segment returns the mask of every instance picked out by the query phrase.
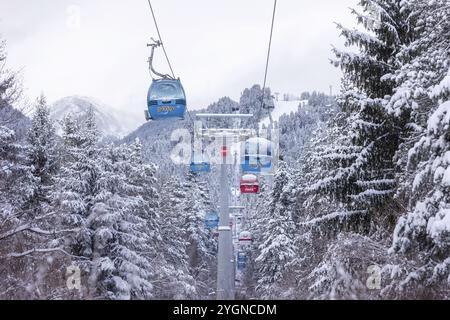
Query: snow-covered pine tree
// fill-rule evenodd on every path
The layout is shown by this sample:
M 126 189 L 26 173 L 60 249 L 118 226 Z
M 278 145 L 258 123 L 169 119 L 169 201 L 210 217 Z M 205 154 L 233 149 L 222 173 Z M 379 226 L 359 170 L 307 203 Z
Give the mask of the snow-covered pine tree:
M 361 148 L 352 144 L 348 137 L 352 135 L 348 113 L 340 112 L 327 124 L 326 128 L 320 127 L 316 130 L 314 137 L 308 145 L 308 152 L 302 164 L 301 169 L 304 175 L 299 183 L 303 184 L 299 189 L 298 197 L 302 223 L 322 235 L 334 236 L 338 232 L 350 229 L 360 232 L 360 222 L 368 212 L 350 206 L 348 196 L 357 192 L 353 177 L 358 171 L 358 158 Z
M 0 63 L 2 66 L 0 69 L 0 210 L 0 217 L 5 219 L 2 227 L 7 228 L 11 227 L 8 222 L 18 222 L 20 210 L 23 204 L 32 194 L 32 189 L 27 187 L 32 179 L 30 170 L 25 164 L 25 151 L 23 147 L 20 143 L 20 138 L 15 131 L 14 123 L 18 119 L 11 119 L 9 114 L 3 114 L 5 110 L 13 109 L 13 104 L 19 99 L 21 92 L 21 87 L 16 74 L 8 70 L 5 66 L 6 61 L 5 42 L 0 39 Z
M 292 211 L 294 200 L 294 185 L 286 163 L 281 162 L 274 179 L 273 191 L 267 201 L 266 209 L 262 214 L 263 216 L 259 223 L 263 225 L 259 239 L 259 256 L 255 259 L 259 281 L 255 291 L 261 298 L 268 299 L 291 298 L 294 289 L 292 285 L 295 283 L 292 268 L 294 264 L 297 250 L 295 241 L 296 227 L 292 218 Z
M 12 72 L 5 67 L 7 57 L 6 50 L 6 43 L 0 37 L 0 64 L 3 66 L 0 69 L 0 110 L 1 112 L 4 108 L 12 106 L 20 97 L 22 93 L 22 88 L 20 83 L 18 79 L 17 73 Z M 10 122 L 16 119 L 6 119 L 0 118 L 0 125 L 6 125 L 10 124 Z
M 54 244 L 58 246 L 63 245 L 69 253 L 75 257 L 79 257 L 76 262 L 91 261 L 93 257 L 93 236 L 94 232 L 93 219 L 97 213 L 93 210 L 98 203 L 104 203 L 103 191 L 105 187 L 101 185 L 102 169 L 102 160 L 97 140 L 99 135 L 97 130 L 93 110 L 89 111 L 83 124 L 69 113 L 63 120 L 63 130 L 59 173 L 56 177 L 51 196 L 53 205 L 53 209 L 59 220 L 55 223 L 70 232 L 60 236 Z M 91 267 L 89 262 L 81 265 L 86 273 L 91 273 Z M 95 289 L 91 286 L 88 293 L 92 299 Z
M 120 146 L 116 147 L 111 146 L 103 151 L 103 170 L 101 170 L 100 183 L 102 190 L 97 197 L 97 202 L 94 207 L 90 225 L 93 230 L 93 266 L 90 278 L 100 298 L 115 299 L 147 299 L 152 297 L 151 272 L 151 264 L 147 257 L 148 252 L 152 249 L 146 220 L 148 216 L 145 211 L 145 202 L 142 196 L 144 189 L 133 176 L 137 170 L 142 170 L 134 152 L 135 147 Z
M 263 98 L 265 102 L 266 101 L 271 99 L 271 92 L 270 88 L 266 88 L 263 97 L 263 91 L 260 85 L 255 85 L 251 88 L 245 89 L 241 96 L 240 101 L 240 113 L 245 114 L 249 113 L 254 115 L 254 118 L 248 120 L 242 121 L 243 127 L 257 127 L 259 122 L 268 116 L 268 111 L 262 108 Z
M 414 1 L 415 13 L 418 19 L 418 29 L 421 35 L 419 39 L 403 49 L 400 56 L 404 59 L 404 66 L 392 77 L 398 82 L 398 87 L 388 106 L 390 111 L 398 116 L 406 115 L 410 129 L 405 135 L 404 143 L 398 153 L 398 165 L 403 169 L 398 176 L 401 183 L 397 198 L 405 203 L 405 215 L 400 218 L 395 231 L 392 252 L 404 253 L 409 260 L 408 264 L 400 265 L 398 275 L 400 291 L 409 288 L 425 297 L 449 298 L 448 291 L 450 268 L 449 250 L 450 246 L 450 204 L 450 173 L 450 138 L 449 134 L 450 120 L 450 57 L 448 49 L 450 45 L 450 7 L 447 0 L 440 0 L 431 2 Z
M 208 106 L 207 111 L 209 113 L 216 113 L 221 114 L 219 113 L 229 114 L 233 113 L 240 108 L 239 104 L 235 101 L 228 97 L 223 97 L 216 102 Z M 212 127 L 228 127 L 233 125 L 233 119 L 210 119 L 208 124 Z
M 299 107 L 297 111 L 292 113 L 281 116 L 279 120 L 280 138 L 280 148 L 283 152 L 283 159 L 290 164 L 298 166 L 298 159 L 304 152 L 304 148 L 313 137 L 313 131 L 323 122 L 327 122 L 336 112 L 337 107 L 334 99 L 321 93 L 313 92 L 312 94 L 304 95 L 310 98 L 308 104 L 304 106 L 303 102 L 299 102 Z
M 159 223 L 161 240 L 156 250 L 160 254 L 157 260 L 159 263 L 158 271 L 155 287 L 155 295 L 162 299 L 194 299 L 197 295 L 197 290 L 195 286 L 195 280 L 190 273 L 189 266 L 189 257 L 187 253 L 187 243 L 185 227 L 186 217 L 184 209 L 184 205 L 187 195 L 180 180 L 175 177 L 169 177 L 165 180 L 160 180 L 159 192 L 160 196 L 160 211 Z
M 133 143 L 128 146 L 130 160 L 130 164 L 128 174 L 128 180 L 131 185 L 139 186 L 140 189 L 139 194 L 143 201 L 138 211 L 139 216 L 143 218 L 146 222 L 146 226 L 149 245 L 146 256 L 157 265 L 156 260 L 158 255 L 156 251 L 157 244 L 161 243 L 160 226 L 160 212 L 159 208 L 160 204 L 160 196 L 157 189 L 158 185 L 158 180 L 156 176 L 158 169 L 154 164 L 144 162 L 143 157 L 142 145 L 139 139 L 136 139 Z M 156 266 L 152 270 L 153 273 L 157 272 Z
M 402 67 L 397 57 L 400 51 L 417 37 L 414 27 L 416 21 L 412 11 L 411 1 L 391 0 L 361 0 L 359 4 L 363 13 L 353 10 L 359 22 L 367 31 L 348 29 L 338 24 L 347 46 L 359 48 L 357 53 L 333 49 L 336 56 L 335 66 L 340 66 L 344 73 L 342 81 L 342 92 L 338 100 L 341 110 L 330 123 L 322 138 L 317 137 L 317 148 L 313 147 L 302 171 L 306 174 L 304 181 L 305 187 L 299 194 L 298 203 L 304 215 L 300 215 L 300 234 L 297 240 L 303 244 L 300 254 L 299 281 L 302 291 L 311 290 L 312 297 L 319 298 L 324 294 L 328 298 L 367 296 L 360 289 L 352 287 L 350 283 L 356 283 L 360 267 L 370 263 L 373 255 L 383 250 L 383 244 L 376 244 L 371 238 L 344 233 L 348 231 L 371 235 L 374 239 L 386 239 L 395 224 L 395 212 L 392 199 L 396 186 L 394 157 L 400 143 L 400 134 L 404 128 L 405 118 L 397 119 L 385 109 L 386 102 L 394 92 L 395 82 L 389 75 Z M 365 248 L 356 264 L 347 263 L 352 257 L 351 246 Z M 339 255 L 332 253 L 339 251 Z
M 5 276 L 0 278 L 0 287 L 2 291 L 0 294 L 0 298 L 6 298 L 14 297 L 19 299 L 35 297 L 35 292 L 27 292 L 28 285 L 32 283 L 34 262 L 32 258 L 24 254 L 35 245 L 30 239 L 28 235 L 29 225 L 27 225 L 28 216 L 23 217 L 22 208 L 27 201 L 33 194 L 33 189 L 29 187 L 33 179 L 30 168 L 24 164 L 24 149 L 19 145 L 14 131 L 4 126 L 0 126 L 0 237 L 0 273 Z
M 2 218 L 6 220 L 8 216 L 12 216 L 14 212 L 14 208 L 19 209 L 23 200 L 16 199 L 17 197 L 22 198 L 20 193 L 11 192 L 17 181 L 23 173 L 23 167 L 19 165 L 22 148 L 15 143 L 15 132 L 4 126 L 0 126 L 0 173 L 1 177 L 0 184 L 0 203 Z M 18 191 L 16 188 L 14 191 Z M 31 195 L 30 191 L 29 195 Z
M 402 67 L 387 75 L 383 78 L 395 82 L 396 86 L 394 93 L 388 102 L 386 107 L 388 111 L 399 119 L 403 119 L 406 124 L 401 136 L 401 144 L 395 158 L 398 169 L 397 177 L 398 187 L 396 198 L 403 203 L 407 203 L 411 195 L 411 186 L 415 177 L 405 168 L 412 167 L 408 164 L 409 152 L 424 134 L 427 128 L 427 122 L 433 111 L 437 107 L 436 102 L 431 99 L 429 95 L 430 88 L 439 83 L 445 75 L 447 70 L 448 52 L 447 48 L 448 42 L 445 34 L 445 15 L 448 14 L 446 7 L 446 1 L 437 1 L 430 3 L 422 1 L 410 1 L 411 19 L 415 21 L 414 29 L 416 33 L 415 40 L 402 48 L 396 57 Z
M 37 298 L 48 299 L 59 296 L 58 288 L 61 284 L 61 278 L 65 271 L 61 267 L 65 262 L 66 256 L 57 253 L 61 249 L 52 247 L 52 241 L 56 235 L 64 232 L 55 222 L 55 217 L 52 213 L 50 195 L 53 184 L 53 178 L 57 172 L 57 163 L 58 157 L 56 136 L 54 127 L 46 101 L 43 95 L 37 99 L 35 109 L 27 136 L 26 144 L 24 148 L 24 164 L 29 168 L 30 176 L 28 180 L 28 188 L 32 191 L 20 208 L 22 224 L 20 227 L 27 233 L 28 245 L 22 251 L 34 256 L 33 262 L 29 262 L 28 272 L 33 276 L 28 289 L 30 294 L 34 294 Z
M 324 292 L 330 293 L 328 285 L 335 286 L 331 275 L 338 275 L 334 272 L 333 263 L 327 254 L 332 255 L 328 247 L 333 248 L 332 239 L 342 232 L 358 224 L 353 220 L 360 221 L 360 212 L 346 209 L 342 196 L 347 193 L 342 191 L 349 187 L 347 180 L 342 178 L 356 157 L 359 148 L 352 146 L 345 134 L 349 127 L 347 124 L 348 118 L 344 112 L 338 112 L 329 122 L 319 125 L 306 145 L 304 154 L 300 158 L 299 173 L 294 177 L 297 185 L 297 196 L 294 216 L 298 229 L 295 240 L 298 247 L 295 274 L 298 285 L 296 298 L 304 299 L 324 297 Z M 322 282 L 324 267 L 326 265 L 329 283 Z M 340 283 L 340 279 L 335 278 L 336 283 Z
M 359 149 L 354 159 L 349 162 L 347 157 L 343 156 L 343 166 L 346 162 L 349 166 L 338 171 L 347 171 L 339 177 L 331 177 L 331 181 L 344 180 L 346 187 L 340 191 L 342 195 L 337 195 L 345 205 L 347 210 L 356 211 L 363 213 L 361 222 L 368 227 L 367 223 L 376 217 L 382 207 L 387 205 L 395 191 L 395 176 L 393 158 L 398 147 L 400 133 L 403 127 L 402 121 L 396 120 L 386 112 L 384 106 L 386 97 L 392 95 L 395 83 L 389 78 L 384 77 L 399 68 L 399 63 L 396 57 L 402 47 L 412 42 L 415 38 L 416 34 L 413 27 L 414 19 L 410 16 L 411 10 L 410 1 L 398 0 L 383 1 L 379 0 L 361 0 L 359 4 L 364 13 L 353 10 L 359 22 L 366 28 L 366 32 L 348 29 L 338 24 L 341 34 L 345 37 L 347 46 L 355 46 L 359 48 L 359 53 L 354 53 L 347 51 L 333 50 L 336 56 L 335 65 L 340 66 L 344 73 L 343 90 L 339 100 L 342 109 L 349 117 L 350 130 L 348 137 L 351 146 Z M 340 162 L 336 153 L 335 161 Z M 376 19 L 376 23 L 371 23 Z
M 199 297 L 205 299 L 211 293 L 210 289 L 214 287 L 216 280 L 212 278 L 213 272 L 213 268 L 215 261 L 213 253 L 215 246 L 215 242 L 211 234 L 206 228 L 204 221 L 205 214 L 211 209 L 211 205 L 208 193 L 208 188 L 198 175 L 193 173 L 189 173 L 184 186 L 185 191 L 187 195 L 184 202 L 183 207 L 185 218 L 185 227 L 186 239 L 188 243 L 187 248 L 189 259 L 190 272 L 196 281 L 196 285 Z
M 147 192 L 153 193 L 152 188 L 143 190 L 154 183 L 153 173 L 143 164 L 138 151 L 140 145 L 102 147 L 97 143 L 98 133 L 93 112 L 89 110 L 83 123 L 70 115 L 66 116 L 63 122 L 63 139 L 61 169 L 56 179 L 53 195 L 54 210 L 60 218 L 62 225 L 73 231 L 66 236 L 59 238 L 59 242 L 64 244 L 77 262 L 82 266 L 88 280 L 88 292 L 84 292 L 85 297 L 93 299 L 147 299 L 152 297 L 151 272 L 151 264 L 148 256 L 151 249 L 150 234 L 147 220 L 153 208 L 147 211 L 153 202 L 146 203 L 144 196 L 148 199 Z
M 53 183 L 53 177 L 56 173 L 57 169 L 57 145 L 55 129 L 53 122 L 50 116 L 50 110 L 43 95 L 37 101 L 35 111 L 32 120 L 32 124 L 27 137 L 28 146 L 26 151 L 27 157 L 27 165 L 31 167 L 32 173 L 35 179 L 35 183 L 30 187 L 34 188 L 33 196 L 28 201 L 26 210 L 32 212 L 32 216 L 38 216 L 48 211 L 48 206 L 50 201 L 49 197 L 49 193 Z
M 21 93 L 21 87 L 16 74 L 8 70 L 5 66 L 6 60 L 5 43 L 0 40 L 0 100 L 0 227 L 0 272 L 3 276 L 0 280 L 0 298 L 15 298 L 20 299 L 36 297 L 36 292 L 29 285 L 33 283 L 34 261 L 29 250 L 34 249 L 41 244 L 33 242 L 33 236 L 37 230 L 32 230 L 29 222 L 33 215 L 23 211 L 25 205 L 33 196 L 33 190 L 32 186 L 35 181 L 29 166 L 27 166 L 25 149 L 23 145 L 23 132 L 27 129 L 21 122 L 24 116 L 21 112 L 13 108 Z

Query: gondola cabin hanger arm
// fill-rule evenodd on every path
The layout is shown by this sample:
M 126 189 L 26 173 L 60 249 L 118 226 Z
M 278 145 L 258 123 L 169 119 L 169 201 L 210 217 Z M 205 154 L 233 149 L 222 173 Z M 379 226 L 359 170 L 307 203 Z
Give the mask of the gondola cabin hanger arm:
M 152 79 L 155 80 L 154 75 L 162 79 L 174 80 L 176 79 L 172 76 L 167 74 L 163 74 L 155 70 L 154 65 L 153 67 L 154 54 L 156 49 L 162 46 L 162 42 L 158 40 L 153 40 L 155 39 L 151 38 L 152 42 L 148 44 L 147 43 L 147 47 L 151 47 L 151 53 L 149 59 L 148 58 L 149 69 Z

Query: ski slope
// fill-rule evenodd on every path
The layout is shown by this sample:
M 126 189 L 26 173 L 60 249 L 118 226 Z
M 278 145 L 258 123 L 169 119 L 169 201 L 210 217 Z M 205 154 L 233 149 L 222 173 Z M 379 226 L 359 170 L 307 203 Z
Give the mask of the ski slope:
M 282 115 L 289 114 L 292 112 L 297 112 L 300 105 L 305 105 L 309 102 L 306 100 L 296 100 L 294 101 L 274 101 L 275 103 L 275 108 L 272 112 L 272 116 L 273 120 L 274 121 L 278 122 Z M 268 126 L 270 124 L 270 120 L 268 116 L 267 118 L 262 121 L 261 124 L 262 125 Z

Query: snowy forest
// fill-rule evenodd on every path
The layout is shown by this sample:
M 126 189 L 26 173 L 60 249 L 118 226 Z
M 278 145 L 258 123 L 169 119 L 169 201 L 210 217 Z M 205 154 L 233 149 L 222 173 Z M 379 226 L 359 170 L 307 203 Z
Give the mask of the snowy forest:
M 271 181 L 262 179 L 261 192 L 255 196 L 242 195 L 235 200 L 245 204 L 253 241 L 246 249 L 250 260 L 236 292 L 239 299 L 336 300 L 359 299 L 450 299 L 450 2 L 446 0 L 360 0 L 353 13 L 360 27 L 356 30 L 337 23 L 336 30 L 345 40 L 347 51 L 333 47 L 330 53 L 331 63 L 343 73 L 340 91 L 334 96 L 314 91 L 300 94 L 297 111 L 279 117 L 281 162 Z M 206 174 L 190 173 L 188 166 L 174 165 L 169 159 L 172 131 L 181 127 L 190 129 L 189 119 L 177 122 L 147 122 L 125 137 L 114 140 L 103 133 L 91 107 L 82 117 L 69 113 L 60 120 L 52 118 L 52 107 L 43 95 L 36 100 L 29 115 L 22 108 L 23 96 L 20 73 L 8 68 L 6 38 L 0 46 L 0 299 L 79 300 L 130 300 L 169 299 L 206 300 L 215 299 L 217 268 L 217 236 L 204 225 L 204 213 L 217 209 L 217 168 Z M 242 91 L 240 102 L 226 97 L 197 112 L 254 113 L 246 126 L 255 127 L 268 116 L 260 111 L 260 97 L 264 95 L 260 85 L 254 85 Z M 73 290 L 66 280 L 75 273 L 73 266 L 80 269 L 81 289 Z M 217 125 L 227 126 L 226 120 L 218 120 Z M 276 99 L 290 100 L 287 94 Z

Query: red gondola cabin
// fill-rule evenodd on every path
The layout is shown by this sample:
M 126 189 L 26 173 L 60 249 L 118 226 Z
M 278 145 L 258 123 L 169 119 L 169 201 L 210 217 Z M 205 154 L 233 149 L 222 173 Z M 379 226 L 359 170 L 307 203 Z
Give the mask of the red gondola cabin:
M 253 241 L 253 238 L 251 233 L 247 231 L 244 231 L 240 233 L 239 238 L 239 243 L 242 247 L 243 246 L 251 245 Z
M 242 194 L 255 194 L 259 193 L 259 184 L 258 179 L 255 175 L 249 174 L 243 176 L 240 183 L 240 189 Z

